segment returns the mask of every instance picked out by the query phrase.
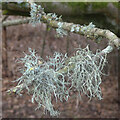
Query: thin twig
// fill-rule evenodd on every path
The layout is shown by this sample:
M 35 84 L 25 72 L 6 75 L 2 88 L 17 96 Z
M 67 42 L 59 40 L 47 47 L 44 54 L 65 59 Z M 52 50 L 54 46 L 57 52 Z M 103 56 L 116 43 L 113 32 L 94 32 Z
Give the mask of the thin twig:
M 66 52 L 69 57 L 69 41 L 70 43 L 69 35 L 71 34 L 67 33 L 69 34 L 66 38 L 67 42 L 66 47 Z
M 3 32 L 2 37 L 3 35 L 2 39 L 3 38 L 2 46 L 2 50 L 3 54 L 2 55 L 2 59 L 3 67 L 2 67 L 4 72 L 2 73 L 5 73 L 5 76 L 9 75 L 8 74 L 8 61 L 7 48 L 8 48 L 7 43 L 7 32 L 6 27 L 3 27 Z
M 48 25 L 46 25 L 46 28 L 43 40 L 42 49 L 41 53 L 41 57 L 43 57 L 44 54 L 45 42 L 47 36 L 48 30 Z
M 2 20 L 2 22 L 6 20 L 9 16 L 7 15 L 5 15 Z

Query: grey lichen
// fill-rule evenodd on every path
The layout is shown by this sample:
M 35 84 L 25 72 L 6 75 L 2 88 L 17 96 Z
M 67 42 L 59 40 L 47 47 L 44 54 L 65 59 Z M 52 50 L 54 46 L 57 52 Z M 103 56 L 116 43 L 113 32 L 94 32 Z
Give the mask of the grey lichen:
M 98 51 L 94 54 L 90 51 L 88 45 L 86 48 L 82 49 L 83 48 L 78 48 L 74 56 L 70 58 L 67 57 L 67 54 L 64 55 L 60 53 L 55 52 L 53 56 L 53 57 L 48 56 L 46 61 L 45 61 L 35 53 L 35 50 L 33 50 L 29 49 L 30 54 L 29 55 L 25 54 L 25 57 L 20 59 L 20 61 L 23 65 L 23 69 L 22 67 L 21 70 L 22 76 L 15 81 L 18 82 L 18 85 L 23 84 L 28 92 L 32 95 L 32 102 L 36 101 L 38 104 L 37 110 L 38 109 L 43 106 L 44 110 L 45 110 L 49 111 L 51 116 L 55 116 L 59 115 L 59 112 L 54 110 L 54 105 L 53 107 L 52 100 L 54 96 L 56 103 L 59 99 L 62 103 L 63 99 L 67 101 L 70 96 L 70 92 L 74 90 L 78 92 L 80 96 L 82 94 L 83 94 L 87 95 L 90 99 L 93 97 L 97 97 L 101 100 L 102 99 L 101 94 L 101 90 L 100 88 L 102 71 L 105 65 L 106 61 L 106 54 L 105 56 L 101 56 L 99 55 L 100 51 Z M 16 93 L 20 93 L 22 89 L 18 91 Z M 65 70 L 67 67 L 67 71 Z
M 96 54 L 93 54 L 91 50 L 90 52 L 88 45 L 87 47 L 83 49 L 79 48 L 77 50 L 75 54 L 75 56 L 78 56 L 74 58 L 76 59 L 70 59 L 71 63 L 75 65 L 74 70 L 73 68 L 72 73 L 69 78 L 70 79 L 72 84 L 71 87 L 75 88 L 79 93 L 81 96 L 81 94 L 85 94 L 91 99 L 93 97 L 97 97 L 101 100 L 102 99 L 101 94 L 101 92 L 100 85 L 102 81 L 101 80 L 101 76 L 103 75 L 102 71 L 105 65 L 106 61 L 106 55 L 104 56 L 100 56 L 98 51 L 97 50 Z
M 88 37 L 92 36 L 96 36 L 93 34 L 91 34 L 90 30 L 91 32 L 91 29 L 95 28 L 95 25 L 91 22 L 92 23 L 88 23 L 90 24 L 88 25 L 81 26 L 81 31 L 84 35 Z
M 15 81 L 18 81 L 18 85 L 22 84 L 21 83 L 25 84 L 26 88 L 29 91 L 27 92 L 32 94 L 32 102 L 36 101 L 38 104 L 38 108 L 43 107 L 44 109 L 49 111 L 51 116 L 56 116 L 60 113 L 53 109 L 53 106 L 51 101 L 52 93 L 56 99 L 60 99 L 62 101 L 63 99 L 67 100 L 69 95 L 69 94 L 67 91 L 66 84 L 68 84 L 65 80 L 64 76 L 63 74 L 58 72 L 62 67 L 64 67 L 67 56 L 65 54 L 65 56 L 59 53 L 54 53 L 53 57 L 48 57 L 48 61 L 46 62 L 40 57 L 36 55 L 34 50 L 29 49 L 29 50 L 31 54 L 29 55 L 25 54 L 25 57 L 20 59 L 22 60 L 21 61 L 24 65 L 23 69 L 21 69 L 21 71 L 23 75 L 18 79 Z M 30 86 L 28 85 L 33 84 Z
M 59 16 L 59 17 L 54 13 L 47 13 L 48 19 L 49 21 L 53 20 L 57 21 L 61 21 L 63 19 L 61 17 L 63 16 Z
M 40 6 L 42 5 L 38 5 L 34 3 L 31 3 L 31 9 L 30 14 L 31 18 L 30 23 L 31 23 L 35 26 L 36 23 L 40 23 L 42 15 L 46 14 L 45 13 L 44 10 L 45 9 Z
M 68 32 L 62 28 L 63 24 L 62 22 L 58 22 L 58 28 L 56 30 L 58 38 L 59 37 L 63 37 L 63 36 L 68 34 Z
M 40 23 L 42 16 L 44 16 L 44 14 L 47 18 L 48 23 L 49 23 L 53 20 L 58 22 L 57 25 L 58 23 L 57 27 L 58 26 L 56 29 L 57 35 L 57 37 L 62 37 L 68 35 L 68 30 L 67 32 L 64 28 L 63 30 L 63 24 L 62 19 L 61 17 L 63 16 L 58 17 L 55 13 L 47 13 L 47 15 L 44 11 L 44 8 L 41 7 L 41 5 L 38 5 L 34 3 L 31 3 L 31 11 L 30 13 L 31 17 L 30 24 L 31 22 L 34 26 L 36 23 Z M 98 36 L 90 33 L 91 29 L 95 28 L 95 26 L 92 22 L 88 25 L 81 26 L 79 25 L 74 25 L 74 23 L 71 27 L 70 33 L 71 32 L 80 32 L 84 35 L 88 37 L 92 37 L 91 36 L 96 39 L 97 37 L 98 39 Z
M 46 15 L 48 19 L 46 19 L 50 22 L 52 20 L 59 21 L 58 24 L 58 28 L 56 28 L 57 36 L 58 37 L 64 37 L 62 36 L 67 35 L 67 31 L 63 29 L 62 28 L 63 23 L 62 22 L 61 23 L 62 19 L 61 17 L 63 16 L 59 16 L 59 17 L 54 13 L 47 13 L 47 15 L 44 11 L 44 8 L 41 7 L 41 5 L 38 5 L 34 3 L 31 3 L 31 9 L 30 14 L 31 18 L 30 23 L 31 23 L 35 26 L 36 23 L 40 23 L 41 21 L 42 16 L 45 15 Z

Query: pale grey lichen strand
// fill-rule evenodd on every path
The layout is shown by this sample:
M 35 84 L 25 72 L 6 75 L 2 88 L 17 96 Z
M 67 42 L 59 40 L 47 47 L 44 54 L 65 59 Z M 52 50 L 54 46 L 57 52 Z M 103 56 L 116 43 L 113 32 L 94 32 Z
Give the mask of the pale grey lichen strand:
M 63 36 L 68 34 L 68 32 L 62 28 L 63 24 L 62 22 L 58 22 L 58 28 L 56 28 L 57 36 L 59 37 L 63 37 Z
M 58 17 L 55 13 L 47 13 L 46 17 L 47 16 L 48 17 L 48 21 L 54 20 L 57 21 L 61 21 L 62 20 L 61 16 L 62 18 L 62 15 Z
M 48 56 L 46 61 L 45 61 L 35 53 L 35 50 L 33 50 L 29 49 L 30 54 L 29 55 L 25 54 L 25 57 L 20 59 L 20 61 L 23 65 L 23 69 L 22 67 L 21 70 L 22 76 L 15 81 L 19 83 L 17 85 L 24 84 L 26 89 L 28 93 L 32 94 L 32 102 L 36 101 L 38 103 L 38 107 L 37 108 L 43 107 L 45 111 L 46 110 L 49 111 L 51 116 L 55 116 L 59 115 L 59 112 L 54 110 L 54 105 L 53 107 L 52 101 L 53 97 L 55 98 L 56 102 L 59 100 L 62 102 L 64 98 L 67 101 L 69 97 L 69 93 L 74 90 L 79 92 L 80 95 L 83 94 L 87 95 L 90 99 L 93 97 L 97 97 L 102 100 L 101 94 L 101 90 L 100 88 L 102 71 L 105 65 L 106 61 L 106 54 L 105 56 L 101 56 L 99 55 L 100 51 L 98 51 L 94 54 L 90 51 L 88 45 L 86 48 L 82 49 L 83 48 L 78 48 L 74 56 L 70 58 L 67 57 L 67 54 L 64 55 L 60 53 L 55 52 L 53 56 L 53 57 Z M 60 72 L 61 68 L 62 69 L 66 67 L 67 68 L 67 72 Z M 70 66 L 72 65 L 74 66 L 72 70 L 71 71 Z M 18 93 L 22 92 L 21 91 L 20 89 L 17 93 Z M 69 59 L 69 61 L 66 65 L 66 60 L 67 62 Z
M 76 52 L 75 56 L 78 56 L 74 59 L 71 59 L 71 63 L 76 65 L 75 66 L 75 67 L 72 71 L 72 73 L 70 77 L 68 78 L 70 79 L 72 83 L 72 87 L 76 89 L 80 94 L 84 94 L 83 93 L 87 95 L 90 99 L 93 97 L 99 97 L 97 98 L 102 99 L 101 94 L 100 83 L 101 85 L 101 75 L 103 75 L 102 71 L 105 65 L 106 61 L 106 54 L 103 58 L 103 56 L 99 56 L 99 52 L 96 52 L 96 54 L 94 54 L 90 51 L 88 45 L 87 47 L 83 49 L 79 48 Z
M 42 14 L 43 16 L 45 14 L 44 10 L 45 9 L 40 6 L 42 5 L 38 5 L 34 3 L 31 3 L 31 9 L 30 14 L 31 18 L 30 23 L 33 23 L 31 24 L 35 26 L 36 23 L 40 23 L 41 21 Z
M 56 72 L 61 68 L 64 67 L 65 61 L 66 57 L 67 58 L 66 54 L 65 56 L 59 53 L 56 53 L 52 56 L 54 57 L 48 57 L 48 62 L 46 62 L 39 57 L 40 56 L 35 55 L 35 51 L 30 49 L 29 50 L 31 54 L 29 55 L 26 54 L 24 58 L 21 58 L 21 61 L 24 65 L 23 69 L 21 69 L 23 74 L 20 78 L 15 81 L 18 81 L 18 85 L 22 83 L 25 84 L 26 88 L 30 94 L 31 92 L 32 94 L 32 102 L 36 101 L 38 104 L 38 108 L 40 108 L 42 106 L 44 109 L 49 111 L 51 116 L 55 116 L 59 114 L 59 112 L 55 111 L 54 112 L 53 106 L 51 102 L 51 97 L 53 93 L 56 100 L 56 102 L 58 98 L 59 99 L 62 101 L 64 98 L 66 101 L 69 95 L 69 94 L 67 91 L 66 85 L 68 84 L 65 80 L 64 75 L 61 73 Z M 30 87 L 29 85 L 32 83 L 32 84 Z

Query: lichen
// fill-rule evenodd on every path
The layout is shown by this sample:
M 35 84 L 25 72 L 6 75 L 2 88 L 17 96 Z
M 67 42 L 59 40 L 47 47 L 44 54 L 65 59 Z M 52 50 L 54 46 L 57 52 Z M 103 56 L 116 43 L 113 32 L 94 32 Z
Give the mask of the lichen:
M 100 51 L 97 51 L 94 55 L 91 50 L 90 52 L 88 45 L 87 47 L 83 49 L 79 47 L 75 53 L 73 57 L 69 58 L 68 59 L 67 54 L 64 55 L 60 53 L 56 52 L 54 53 L 53 57 L 47 56 L 47 61 L 45 61 L 35 53 L 35 50 L 29 49 L 30 54 L 28 56 L 26 53 L 24 58 L 21 58 L 19 62 L 23 64 L 23 66 L 20 70 L 22 74 L 22 76 L 15 81 L 19 83 L 16 85 L 20 85 L 22 84 L 24 85 L 26 90 L 32 95 L 32 100 L 31 98 L 32 103 L 37 102 L 38 104 L 37 110 L 38 109 L 42 107 L 43 107 L 45 111 L 49 111 L 51 116 L 57 116 L 59 115 L 59 111 L 54 110 L 54 105 L 53 107 L 52 100 L 54 96 L 56 103 L 59 99 L 62 103 L 63 99 L 67 101 L 70 96 L 70 92 L 74 90 L 78 92 L 80 96 L 83 94 L 87 95 L 91 100 L 93 96 L 94 97 L 98 97 L 100 100 L 102 99 L 100 85 L 102 81 L 101 80 L 101 75 L 103 75 L 102 71 L 105 65 L 106 61 L 106 54 L 105 56 L 101 56 L 99 55 Z M 16 93 L 20 94 L 22 89 L 21 89 Z
M 42 5 L 38 5 L 34 3 L 31 3 L 31 9 L 30 14 L 31 18 L 30 23 L 31 23 L 35 26 L 36 23 L 40 23 L 41 21 L 42 14 L 43 16 L 45 14 L 44 10 L 45 9 L 40 6 Z
M 58 28 L 56 29 L 57 35 L 57 37 L 63 37 L 63 36 L 68 34 L 68 32 L 62 28 L 63 24 L 62 22 L 58 22 Z

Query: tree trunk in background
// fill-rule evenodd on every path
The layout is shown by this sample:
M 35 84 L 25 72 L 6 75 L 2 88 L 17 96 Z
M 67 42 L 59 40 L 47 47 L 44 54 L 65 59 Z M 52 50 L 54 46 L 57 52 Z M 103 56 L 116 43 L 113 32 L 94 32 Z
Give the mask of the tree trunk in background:
M 3 30 L 2 35 L 2 73 L 3 77 L 6 76 L 8 76 L 8 63 L 7 50 L 7 34 L 6 27 L 3 27 L 3 28 L 2 32 Z

